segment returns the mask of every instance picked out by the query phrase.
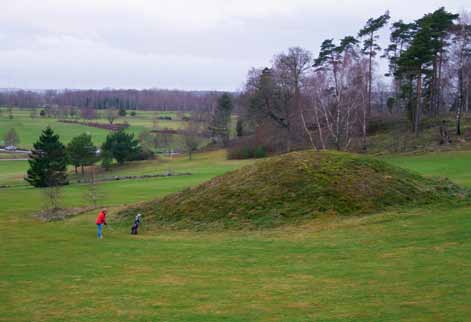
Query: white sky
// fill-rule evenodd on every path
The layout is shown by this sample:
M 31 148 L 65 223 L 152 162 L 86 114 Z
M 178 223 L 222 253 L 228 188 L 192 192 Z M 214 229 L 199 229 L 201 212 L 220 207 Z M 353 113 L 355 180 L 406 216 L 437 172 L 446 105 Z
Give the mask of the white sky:
M 356 0 L 332 0 L 328 1 L 304 0 L 126 0 L 0 0 L 0 88 L 27 88 L 34 89 L 57 88 L 162 88 L 235 90 L 241 88 L 249 68 L 269 65 L 274 55 L 292 46 L 300 46 L 310 50 L 317 56 L 320 43 L 326 38 L 340 38 L 346 35 L 355 35 L 369 17 L 382 15 L 388 8 L 391 12 L 393 22 L 399 19 L 413 20 L 442 6 L 455 12 L 471 8 L 471 0 L 449 0 L 445 1 L 425 0 L 402 1 Z

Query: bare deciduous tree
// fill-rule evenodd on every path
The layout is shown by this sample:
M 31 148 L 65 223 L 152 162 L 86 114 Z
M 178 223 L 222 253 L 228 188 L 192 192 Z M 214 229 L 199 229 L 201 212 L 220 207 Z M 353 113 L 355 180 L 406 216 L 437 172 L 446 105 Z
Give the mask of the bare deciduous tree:
M 187 122 L 186 127 L 182 130 L 183 138 L 183 142 L 190 161 L 192 158 L 193 153 L 197 150 L 199 145 L 201 141 L 201 136 L 202 128 L 201 123 L 196 120 L 191 119 Z
M 119 115 L 117 110 L 113 108 L 112 108 L 105 110 L 105 114 L 106 118 L 110 124 L 113 124 L 114 121 L 119 118 Z
M 45 211 L 53 213 L 59 210 L 61 207 L 62 196 L 63 190 L 62 186 L 58 185 L 54 185 L 46 188 L 42 188 L 43 200 L 43 207 Z
M 92 204 L 95 209 L 98 205 L 99 201 L 103 199 L 103 195 L 101 191 L 100 192 L 99 187 L 96 180 L 96 168 L 97 167 L 93 166 L 89 168 L 87 179 L 87 186 L 86 190 L 84 194 L 84 198 L 85 202 L 90 203 Z

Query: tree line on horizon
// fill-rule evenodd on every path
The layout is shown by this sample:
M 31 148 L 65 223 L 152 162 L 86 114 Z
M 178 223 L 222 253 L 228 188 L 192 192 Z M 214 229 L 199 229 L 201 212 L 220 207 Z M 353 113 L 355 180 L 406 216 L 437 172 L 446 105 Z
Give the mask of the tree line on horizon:
M 211 109 L 215 106 L 219 97 L 224 92 L 214 91 L 195 91 L 152 89 L 139 90 L 131 89 L 112 89 L 90 90 L 51 90 L 42 91 L 20 90 L 0 91 L 0 106 L 27 108 L 57 108 L 71 107 L 83 109 L 95 109 L 104 110 L 108 109 L 143 110 L 176 111 L 195 111 Z

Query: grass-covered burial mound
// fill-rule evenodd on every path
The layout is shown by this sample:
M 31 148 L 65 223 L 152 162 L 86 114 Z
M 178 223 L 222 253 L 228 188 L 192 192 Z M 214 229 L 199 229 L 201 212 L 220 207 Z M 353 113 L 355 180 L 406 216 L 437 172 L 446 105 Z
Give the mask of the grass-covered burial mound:
M 253 228 L 272 227 L 287 223 L 302 222 L 328 212 L 343 216 L 378 212 L 389 207 L 413 206 L 453 200 L 463 193 L 461 189 L 446 180 L 436 180 L 423 177 L 373 158 L 344 153 L 304 151 L 291 153 L 263 160 L 213 179 L 196 187 L 150 202 L 125 210 L 121 215 L 132 216 L 138 212 L 145 214 L 146 220 L 169 228 L 188 228 L 193 229 L 220 228 Z

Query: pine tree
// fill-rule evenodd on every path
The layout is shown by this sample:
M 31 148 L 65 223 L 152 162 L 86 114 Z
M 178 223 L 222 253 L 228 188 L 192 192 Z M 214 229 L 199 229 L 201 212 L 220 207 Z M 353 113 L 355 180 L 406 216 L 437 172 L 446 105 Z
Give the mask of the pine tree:
M 108 135 L 105 142 L 102 146 L 102 150 L 105 155 L 108 155 L 115 159 L 119 163 L 117 164 L 122 164 L 126 161 L 132 160 L 141 150 L 138 140 L 134 138 L 134 134 L 128 134 L 123 130 Z
M 60 142 L 59 138 L 49 126 L 42 133 L 38 141 L 32 146 L 34 147 L 31 154 L 29 162 L 30 168 L 27 172 L 27 176 L 25 180 L 35 187 L 51 187 L 64 185 L 68 184 L 66 169 L 67 165 L 67 157 L 64 145 Z
M 398 104 L 400 91 L 402 84 L 402 79 L 399 77 L 397 77 L 398 69 L 398 60 L 401 55 L 408 47 L 413 37 L 414 29 L 416 25 L 413 23 L 405 23 L 401 20 L 400 20 L 392 24 L 390 38 L 390 45 L 386 48 L 383 57 L 389 58 L 389 73 L 385 76 L 394 76 L 394 96 L 395 104 Z
M 431 70 L 426 74 L 428 86 L 427 90 L 428 96 L 428 102 L 429 111 L 436 116 L 439 112 L 442 98 L 441 99 L 442 76 L 442 67 L 446 54 L 446 49 L 449 44 L 446 40 L 450 31 L 459 15 L 450 13 L 445 10 L 443 6 L 432 13 L 426 15 L 417 21 L 419 28 L 426 29 L 429 31 L 430 41 L 430 45 L 432 53 Z
M 440 108 L 441 94 L 441 67 L 447 44 L 445 40 L 457 16 L 453 14 L 446 12 L 443 7 L 430 14 L 427 14 L 415 22 L 413 26 L 409 28 L 411 38 L 407 49 L 402 52 L 400 56 L 396 61 L 397 65 L 396 77 L 399 79 L 407 79 L 407 84 L 402 85 L 403 91 L 403 95 L 408 99 L 407 104 L 413 125 L 414 134 L 418 135 L 421 118 L 424 109 L 424 105 L 429 107 L 429 111 L 437 114 Z
M 426 26 L 420 26 L 416 31 L 409 47 L 406 51 L 404 51 L 397 61 L 398 65 L 398 75 L 409 80 L 408 86 L 403 88 L 405 91 L 406 87 L 409 99 L 408 105 L 414 132 L 417 136 L 419 133 L 419 127 L 422 113 L 423 79 L 424 73 L 426 72 L 427 66 L 430 66 L 433 56 L 430 29 Z M 413 81 L 415 80 L 415 103 L 412 102 L 412 93 L 414 93 Z
M 368 114 L 372 113 L 371 112 L 371 107 L 372 87 L 373 75 L 372 70 L 373 60 L 379 50 L 381 49 L 377 41 L 378 39 L 378 31 L 386 25 L 390 18 L 389 12 L 386 12 L 385 14 L 375 19 L 371 18 L 367 21 L 366 25 L 359 31 L 358 36 L 361 37 L 366 37 L 363 44 L 363 52 L 367 55 L 369 60 L 368 69 L 368 87 L 367 91 L 368 95 Z
M 75 166 L 75 171 L 77 174 L 77 167 L 81 166 L 82 175 L 84 175 L 84 166 L 91 165 L 97 161 L 96 151 L 97 149 L 95 145 L 93 144 L 91 135 L 84 133 L 72 139 L 70 143 L 67 146 L 67 151 L 69 158 L 70 163 Z
M 462 113 L 468 110 L 467 106 L 469 101 L 470 94 L 468 92 L 471 88 L 468 89 L 467 82 L 469 85 L 469 74 L 471 63 L 471 24 L 468 24 L 464 18 L 460 17 L 458 22 L 453 29 L 453 37 L 452 39 L 455 44 L 455 48 L 454 53 L 456 57 L 456 61 L 458 74 L 458 95 L 456 113 L 456 135 L 462 135 L 461 126 L 461 121 Z M 465 71 L 468 70 L 468 73 Z

